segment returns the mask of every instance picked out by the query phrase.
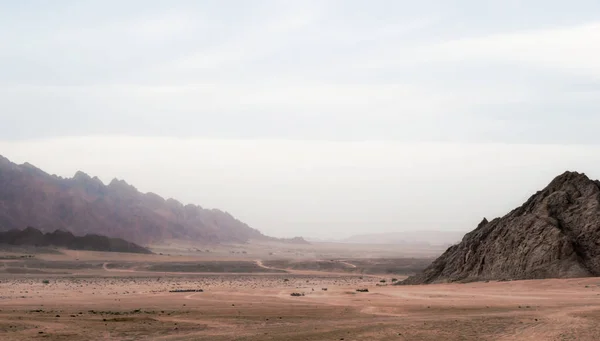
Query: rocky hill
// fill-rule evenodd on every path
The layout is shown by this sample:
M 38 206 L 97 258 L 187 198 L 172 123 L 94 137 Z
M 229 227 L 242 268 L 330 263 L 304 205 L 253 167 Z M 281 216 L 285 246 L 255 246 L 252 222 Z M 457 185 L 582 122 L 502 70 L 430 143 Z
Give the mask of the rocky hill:
M 121 252 L 151 254 L 151 251 L 134 243 L 129 242 L 119 238 L 109 238 L 105 236 L 88 234 L 82 237 L 76 236 L 69 232 L 59 230 L 45 234 L 39 230 L 32 227 L 28 227 L 23 230 L 12 230 L 4 232 L 0 232 L 0 244 L 35 246 L 41 247 L 46 246 L 53 246 L 76 250 L 100 251 Z
M 556 278 L 595 276 L 600 275 L 600 182 L 591 180 L 586 175 L 573 172 L 566 172 L 553 180 L 546 188 L 532 196 L 528 201 L 502 218 L 497 218 L 491 221 L 483 220 L 476 229 L 465 235 L 460 243 L 451 247 L 441 256 L 422 272 L 405 280 L 400 284 L 420 284 L 461 281 Z
M 82 172 L 77 172 L 73 178 L 66 178 L 50 175 L 30 164 L 16 165 L 0 155 L 0 230 L 18 229 L 27 226 L 34 226 L 45 232 L 60 230 L 69 231 L 78 235 L 97 234 L 124 239 L 143 244 L 173 239 L 193 240 L 204 243 L 242 243 L 252 239 L 257 240 L 277 240 L 266 236 L 225 212 L 214 209 L 207 209 L 194 205 L 184 205 L 173 199 L 165 199 L 153 193 L 142 193 L 124 181 L 115 179 L 105 186 L 97 177 L 91 177 Z

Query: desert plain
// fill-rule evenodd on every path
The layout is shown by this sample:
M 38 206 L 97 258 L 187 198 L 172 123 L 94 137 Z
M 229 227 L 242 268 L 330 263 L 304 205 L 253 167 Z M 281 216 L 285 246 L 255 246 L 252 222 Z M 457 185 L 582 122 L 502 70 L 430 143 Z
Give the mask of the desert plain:
M 0 340 L 314 340 L 600 340 L 600 278 L 460 283 L 407 286 L 393 284 L 428 265 L 440 249 L 411 250 L 400 253 L 393 248 L 324 244 L 307 246 L 259 246 L 221 247 L 217 249 L 193 248 L 155 248 L 155 255 L 60 250 L 5 250 L 0 255 Z

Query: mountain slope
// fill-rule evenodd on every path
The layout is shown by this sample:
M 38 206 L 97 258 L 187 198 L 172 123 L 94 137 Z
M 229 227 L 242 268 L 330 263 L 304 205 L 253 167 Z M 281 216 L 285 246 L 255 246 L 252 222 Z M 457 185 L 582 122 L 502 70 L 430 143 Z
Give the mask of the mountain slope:
M 465 235 L 460 243 L 451 247 L 441 256 L 422 272 L 405 280 L 402 284 L 421 284 L 454 281 L 551 278 L 594 276 L 600 275 L 600 182 L 590 180 L 586 175 L 573 172 L 566 172 L 553 180 L 546 188 L 532 196 L 528 201 L 502 218 L 497 218 L 489 222 L 485 218 L 475 230 Z
M 32 227 L 28 227 L 23 230 L 12 230 L 4 232 L 0 232 L 0 244 L 38 246 L 51 246 L 62 247 L 74 250 L 103 251 L 151 254 L 151 251 L 134 243 L 118 238 L 109 238 L 105 236 L 88 234 L 82 237 L 76 236 L 69 232 L 59 230 L 45 234 L 39 230 Z
M 73 178 L 63 178 L 48 174 L 30 164 L 16 165 L 0 155 L 0 230 L 18 229 L 33 225 L 43 231 L 66 230 L 80 235 L 89 234 L 98 234 L 121 238 L 139 243 L 149 243 L 172 239 L 189 239 L 207 243 L 236 242 L 245 242 L 251 239 L 262 240 L 276 240 L 262 234 L 257 230 L 236 219 L 228 213 L 214 209 L 207 209 L 193 205 L 184 205 L 173 199 L 165 199 L 153 193 L 141 193 L 134 187 L 121 180 L 115 179 L 106 186 L 97 177 L 93 178 L 82 172 L 77 172 Z

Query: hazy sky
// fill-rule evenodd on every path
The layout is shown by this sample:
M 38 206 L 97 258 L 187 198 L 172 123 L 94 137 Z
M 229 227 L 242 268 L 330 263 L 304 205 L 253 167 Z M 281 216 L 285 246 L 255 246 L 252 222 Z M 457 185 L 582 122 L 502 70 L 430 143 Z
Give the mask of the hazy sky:
M 322 1 L 0 1 L 0 153 L 18 162 L 28 161 L 52 173 L 70 177 L 80 169 L 107 182 L 117 176 L 141 189 L 205 206 L 221 208 L 270 235 L 329 237 L 361 233 L 427 229 L 470 230 L 485 216 L 489 218 L 506 213 L 565 169 L 580 170 L 597 179 L 600 173 L 600 1 L 489 1 L 473 0 L 451 1 Z

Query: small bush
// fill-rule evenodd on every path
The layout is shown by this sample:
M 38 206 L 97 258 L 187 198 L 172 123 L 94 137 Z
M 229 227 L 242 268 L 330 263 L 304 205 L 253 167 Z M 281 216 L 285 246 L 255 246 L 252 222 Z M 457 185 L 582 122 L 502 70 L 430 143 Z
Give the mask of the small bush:
M 47 280 L 43 280 L 42 283 L 45 284 L 49 284 L 50 282 L 50 281 L 46 279 Z
M 174 290 L 169 290 L 170 293 L 180 293 L 197 292 L 204 292 L 203 289 L 172 289 Z
M 395 278 L 391 278 L 393 279 L 390 281 L 395 282 L 397 282 L 399 280 Z

